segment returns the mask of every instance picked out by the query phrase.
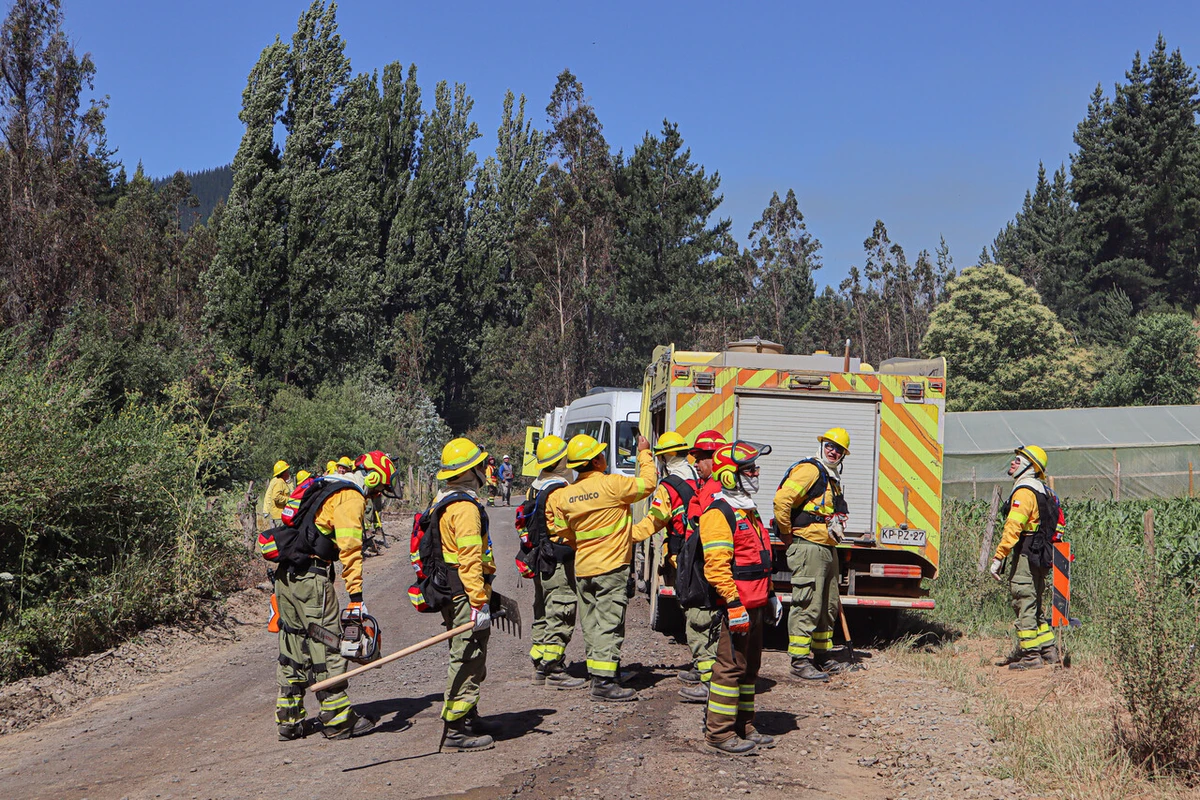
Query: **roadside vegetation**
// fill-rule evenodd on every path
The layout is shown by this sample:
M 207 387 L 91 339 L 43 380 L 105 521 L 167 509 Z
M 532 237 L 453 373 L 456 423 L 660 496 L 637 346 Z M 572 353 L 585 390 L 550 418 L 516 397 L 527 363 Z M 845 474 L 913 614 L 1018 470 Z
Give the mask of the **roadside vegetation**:
M 912 620 L 916 634 L 898 648 L 926 670 L 971 695 L 999 741 L 1005 742 L 1014 776 L 1034 790 L 1069 797 L 1188 796 L 1200 783 L 1200 597 L 1200 499 L 1068 502 L 1064 505 L 1073 552 L 1071 615 L 1082 623 L 1062 634 L 1071 662 L 1069 669 L 1031 673 L 1037 679 L 1015 682 L 1008 670 L 991 666 L 991 661 L 1010 650 L 1014 641 L 1007 589 L 978 569 L 981 539 L 989 512 L 986 502 L 947 502 L 939 578 L 931 586 L 938 608 L 923 622 Z M 1154 509 L 1154 555 L 1149 554 L 1143 530 L 1144 513 Z

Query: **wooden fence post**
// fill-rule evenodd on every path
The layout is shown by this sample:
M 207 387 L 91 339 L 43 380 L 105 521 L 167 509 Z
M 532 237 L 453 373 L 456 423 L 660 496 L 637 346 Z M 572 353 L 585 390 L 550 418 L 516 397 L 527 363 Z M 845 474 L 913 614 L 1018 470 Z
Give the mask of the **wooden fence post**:
M 991 560 L 992 552 L 992 542 L 1001 499 L 1001 490 L 999 486 L 994 486 L 988 518 L 981 542 L 978 571 L 982 573 L 987 571 Z
M 1144 512 L 1143 519 L 1144 547 L 1149 562 L 1153 564 L 1155 556 L 1154 508 L 1149 508 Z
M 978 500 L 977 485 L 977 479 L 976 468 L 974 465 L 972 468 L 972 480 L 973 500 Z
M 1192 461 L 1188 461 L 1188 497 L 1190 498 L 1194 497 L 1193 465 Z

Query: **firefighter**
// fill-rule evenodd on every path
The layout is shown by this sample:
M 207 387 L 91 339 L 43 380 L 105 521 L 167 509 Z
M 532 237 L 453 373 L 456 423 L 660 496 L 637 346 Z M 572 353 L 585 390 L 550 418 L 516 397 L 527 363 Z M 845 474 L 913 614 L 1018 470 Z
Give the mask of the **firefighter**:
M 331 460 L 327 462 L 324 475 L 334 475 L 339 474 L 337 469 L 338 465 L 336 460 Z
M 353 482 L 332 478 L 308 489 L 327 494 L 297 523 L 302 533 L 311 525 L 315 538 L 301 537 L 294 557 L 280 563 L 275 575 L 275 592 L 280 616 L 279 651 L 277 674 L 279 688 L 276 715 L 280 740 L 300 739 L 312 730 L 305 725 L 304 696 L 308 684 L 344 673 L 347 663 L 339 652 L 307 637 L 308 625 L 314 622 L 329 630 L 340 630 L 340 616 L 334 584 L 333 558 L 341 561 L 343 582 L 350 599 L 345 614 L 368 614 L 363 598 L 362 563 L 362 511 L 367 495 L 381 492 L 389 483 L 396 467 L 383 453 L 368 453 L 362 457 L 366 471 L 365 491 Z M 355 713 L 343 685 L 317 693 L 323 734 L 329 739 L 346 739 L 372 730 L 376 720 Z
M 990 573 L 995 580 L 1002 581 L 1001 570 L 1005 557 L 1012 553 L 1014 557 L 1009 573 L 1009 586 L 1012 606 L 1016 616 L 1017 645 L 1009 655 L 994 664 L 1020 670 L 1040 668 L 1046 664 L 1056 664 L 1060 661 L 1054 635 L 1043 610 L 1052 567 L 1050 563 L 1040 566 L 1031 562 L 1031 549 L 1042 526 L 1046 526 L 1045 543 L 1047 550 L 1059 531 L 1058 500 L 1046 485 L 1047 456 L 1043 448 L 1033 445 L 1023 445 L 1015 449 L 1007 474 L 1015 482 L 1001 539 L 991 564 Z
M 578 471 L 577 483 L 551 497 L 552 532 L 564 538 L 576 551 L 575 567 L 588 671 L 592 679 L 591 698 L 607 701 L 629 701 L 636 698 L 636 691 L 619 684 L 620 651 L 623 642 L 634 534 L 630 505 L 647 497 L 654 490 L 656 474 L 648 440 L 639 435 L 637 446 L 638 477 L 607 473 L 607 461 L 603 453 L 606 445 L 585 434 L 578 434 L 569 441 L 567 451 L 567 466 Z
M 635 527 L 635 539 L 644 539 L 666 528 L 666 569 L 673 569 L 685 536 L 689 534 L 688 526 L 692 504 L 699 490 L 699 473 L 686 457 L 690 449 L 684 437 L 674 431 L 667 431 L 659 436 L 653 448 L 653 454 L 661 460 L 661 478 L 652 498 L 647 514 Z M 697 675 L 694 682 L 684 678 L 686 685 L 678 692 L 682 701 L 688 703 L 702 703 L 708 700 L 708 682 L 715 657 L 715 631 L 712 625 L 715 613 L 709 609 L 684 609 L 688 644 L 693 656 L 693 668 L 679 675 Z
M 841 472 L 845 456 L 849 455 L 850 437 L 846 429 L 835 427 L 818 436 L 818 456 L 800 461 L 791 467 L 776 492 L 773 504 L 776 528 L 787 547 L 787 562 L 792 573 L 793 593 L 788 622 L 789 644 L 793 676 L 809 680 L 828 680 L 829 674 L 844 671 L 847 665 L 833 659 L 831 655 L 833 632 L 839 609 L 839 573 L 836 546 L 841 540 L 848 511 L 841 486 Z
M 336 463 L 336 472 L 340 475 L 344 475 L 352 473 L 355 471 L 355 463 L 347 456 L 341 456 Z
M 686 634 L 688 644 L 695 660 L 695 668 L 678 674 L 679 680 L 694 685 L 708 681 L 716 655 L 716 633 L 719 625 L 718 612 L 712 609 L 685 609 Z M 692 500 L 688 513 L 689 520 L 696 524 L 715 496 L 722 488 L 720 482 L 712 474 L 714 453 L 728 443 L 720 432 L 711 429 L 701 433 L 697 436 L 690 454 L 699 477 L 699 490 Z
M 446 630 L 471 622 L 473 629 L 452 639 L 442 715 L 444 726 L 444 746 L 460 751 L 480 751 L 494 747 L 494 741 L 478 712 L 480 688 L 486 676 L 486 660 L 491 622 L 490 606 L 491 584 L 495 571 L 487 514 L 478 497 L 485 483 L 484 463 L 489 455 L 468 438 L 455 438 L 444 446 L 437 479 L 447 481 L 447 487 L 434 498 L 434 505 L 453 492 L 465 492 L 474 502 L 454 502 L 446 506 L 439 519 L 442 556 L 451 573 L 451 587 L 457 590 L 451 602 L 441 609 Z
M 260 529 L 265 530 L 270 527 L 280 525 L 282 520 L 282 512 L 289 498 L 292 488 L 290 484 L 290 467 L 285 460 L 279 460 L 274 464 L 273 476 L 264 495 L 262 503 Z
M 498 490 L 498 485 L 499 481 L 496 463 L 494 457 L 489 455 L 486 461 L 485 478 L 487 490 L 487 506 L 494 506 Z
M 704 577 L 715 591 L 721 605 L 719 637 L 709 690 L 705 729 L 706 745 L 722 753 L 740 755 L 773 745 L 775 737 L 757 732 L 754 725 L 755 685 L 761 661 L 763 630 L 768 621 L 777 625 L 782 616 L 782 604 L 771 587 L 772 560 L 770 538 L 754 504 L 753 495 L 758 491 L 760 470 L 755 460 L 770 453 L 770 446 L 737 441 L 718 450 L 713 457 L 713 474 L 723 487 L 701 517 L 699 533 L 704 550 Z
M 533 571 L 534 593 L 531 658 L 534 666 L 534 684 L 564 689 L 580 688 L 587 683 L 584 679 L 572 676 L 564 670 L 565 650 L 573 634 L 576 622 L 577 604 L 574 549 L 561 537 L 550 536 L 551 517 L 550 500 L 554 493 L 570 484 L 575 477 L 566 464 L 567 443 L 558 436 L 550 435 L 539 440 L 534 457 L 540 470 L 528 491 L 522 507 L 537 515 L 527 520 L 525 530 L 530 543 L 530 552 L 538 551 L 544 557 Z M 547 546 L 540 546 L 542 537 L 550 537 Z

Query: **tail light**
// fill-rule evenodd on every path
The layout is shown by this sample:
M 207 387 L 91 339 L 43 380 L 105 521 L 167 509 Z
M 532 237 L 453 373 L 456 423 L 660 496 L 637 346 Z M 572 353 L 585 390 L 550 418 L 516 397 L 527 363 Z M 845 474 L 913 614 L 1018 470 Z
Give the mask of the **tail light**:
M 870 574 L 873 577 L 896 578 L 922 578 L 922 573 L 921 567 L 913 565 L 907 565 L 871 563 Z

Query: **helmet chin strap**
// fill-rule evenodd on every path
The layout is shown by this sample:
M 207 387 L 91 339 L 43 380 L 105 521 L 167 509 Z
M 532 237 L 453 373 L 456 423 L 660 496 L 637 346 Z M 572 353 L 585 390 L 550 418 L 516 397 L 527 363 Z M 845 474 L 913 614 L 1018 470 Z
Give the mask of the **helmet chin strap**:
M 1019 481 L 1025 473 L 1029 471 L 1033 467 L 1032 463 L 1023 456 L 1018 456 L 1017 458 L 1021 468 L 1015 472 L 1012 478 L 1014 482 Z

